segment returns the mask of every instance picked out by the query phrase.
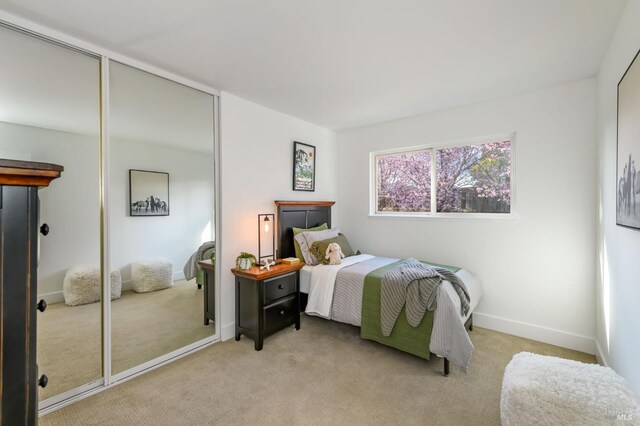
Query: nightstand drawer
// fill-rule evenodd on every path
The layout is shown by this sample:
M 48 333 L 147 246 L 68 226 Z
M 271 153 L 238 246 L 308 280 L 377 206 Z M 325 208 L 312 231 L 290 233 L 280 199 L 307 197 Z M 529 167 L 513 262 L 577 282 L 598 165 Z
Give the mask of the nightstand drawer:
M 299 315 L 298 308 L 297 298 L 295 295 L 264 309 L 264 328 L 267 333 L 281 329 L 286 324 L 294 322 L 298 313 Z
M 292 294 L 295 294 L 296 290 L 296 272 L 265 280 L 264 283 L 265 288 L 264 297 L 265 298 L 264 303 L 266 304 Z

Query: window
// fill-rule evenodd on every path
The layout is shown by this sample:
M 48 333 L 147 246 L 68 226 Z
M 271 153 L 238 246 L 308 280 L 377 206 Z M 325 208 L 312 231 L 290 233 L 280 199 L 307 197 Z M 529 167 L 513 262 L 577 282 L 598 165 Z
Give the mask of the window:
M 509 215 L 512 210 L 512 171 L 513 135 L 485 138 L 464 144 L 444 144 L 398 151 L 372 153 L 373 166 L 372 185 L 375 191 L 372 203 L 372 213 L 379 215 L 397 215 L 467 216 L 471 214 Z
M 421 151 L 407 152 L 398 154 L 382 155 L 376 157 L 377 167 L 377 212 L 429 212 L 431 208 L 431 150 L 419 150 Z

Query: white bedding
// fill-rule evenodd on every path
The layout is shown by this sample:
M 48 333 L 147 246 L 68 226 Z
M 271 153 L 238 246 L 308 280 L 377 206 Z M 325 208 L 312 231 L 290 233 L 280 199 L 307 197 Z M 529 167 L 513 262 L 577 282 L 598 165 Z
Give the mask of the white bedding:
M 311 274 L 314 268 L 314 266 L 305 265 L 300 271 L 299 283 L 300 285 L 300 291 L 303 293 L 308 294 L 310 285 Z
M 339 271 L 344 268 L 374 258 L 374 256 L 363 254 L 344 258 L 340 265 L 317 265 L 311 273 L 307 305 L 305 311 L 308 314 L 322 317 L 327 319 L 331 319 L 331 309 L 334 296 L 334 290 L 336 282 L 336 278 Z
M 361 325 L 362 297 L 365 276 L 372 271 L 399 260 L 394 258 L 385 258 L 368 255 L 359 255 L 345 258 L 341 265 L 332 265 L 304 266 L 300 274 L 300 285 L 301 291 L 309 294 L 306 312 L 307 314 L 359 326 Z M 462 280 L 467 288 L 470 298 L 470 310 L 466 316 L 460 315 L 460 299 L 450 282 L 445 280 L 438 290 L 438 307 L 434 314 L 434 322 L 430 344 L 430 351 L 440 356 L 445 356 L 465 371 L 468 364 L 473 347 L 463 325 L 474 310 L 482 296 L 483 290 L 477 277 L 462 268 L 456 273 Z

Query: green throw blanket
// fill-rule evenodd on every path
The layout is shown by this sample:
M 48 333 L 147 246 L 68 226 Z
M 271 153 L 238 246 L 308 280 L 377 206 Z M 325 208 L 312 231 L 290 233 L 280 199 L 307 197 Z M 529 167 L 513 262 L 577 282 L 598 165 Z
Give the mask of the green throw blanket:
M 408 324 L 406 317 L 406 307 L 403 307 L 391 335 L 386 337 L 382 334 L 380 318 L 380 307 L 381 281 L 386 272 L 396 267 L 403 260 L 401 260 L 370 272 L 365 278 L 363 292 L 361 331 L 361 338 L 375 341 L 426 359 L 430 358 L 429 346 L 433 324 L 433 311 L 427 311 L 421 323 L 415 328 Z M 456 273 L 460 268 L 428 262 L 422 262 L 432 266 L 445 268 Z

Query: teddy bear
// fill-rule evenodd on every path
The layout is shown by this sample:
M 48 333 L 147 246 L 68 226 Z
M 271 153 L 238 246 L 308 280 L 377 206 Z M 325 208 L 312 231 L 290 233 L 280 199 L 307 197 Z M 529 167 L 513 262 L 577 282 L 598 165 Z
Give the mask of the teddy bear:
M 346 256 L 342 253 L 341 247 L 336 243 L 330 243 L 327 248 L 326 253 L 325 259 L 329 260 L 329 265 L 336 265 L 341 264 L 341 259 Z

